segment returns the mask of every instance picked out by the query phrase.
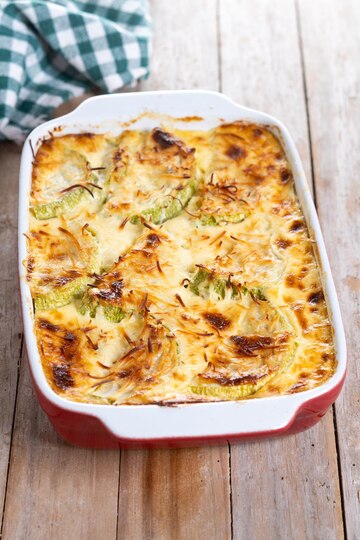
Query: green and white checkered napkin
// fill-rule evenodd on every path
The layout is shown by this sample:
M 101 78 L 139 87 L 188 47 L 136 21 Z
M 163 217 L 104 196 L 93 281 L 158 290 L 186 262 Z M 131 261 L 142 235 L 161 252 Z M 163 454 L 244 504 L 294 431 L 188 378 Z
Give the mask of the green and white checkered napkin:
M 148 76 L 150 27 L 147 0 L 20 0 L 16 1 L 0 1 L 0 138 L 22 142 L 29 131 L 48 118 L 54 108 L 71 98 L 93 89 L 103 92 L 112 92 Z

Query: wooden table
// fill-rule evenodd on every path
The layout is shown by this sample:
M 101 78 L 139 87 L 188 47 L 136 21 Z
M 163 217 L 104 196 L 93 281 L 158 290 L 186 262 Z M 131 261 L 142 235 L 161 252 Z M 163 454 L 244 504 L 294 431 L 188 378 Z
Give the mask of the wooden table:
M 334 407 L 317 426 L 304 433 L 286 438 L 207 448 L 178 450 L 94 451 L 70 447 L 57 437 L 34 397 L 24 353 L 18 294 L 16 242 L 17 188 L 20 149 L 11 143 L 1 143 L 1 258 L 0 469 L 0 512 L 3 507 L 2 533 L 5 540 L 49 540 L 182 539 L 186 540 L 261 539 L 360 539 L 359 383 L 360 199 L 360 4 L 356 0 L 154 0 L 152 7 L 155 32 L 152 75 L 141 89 L 177 89 L 196 88 L 220 90 L 240 103 L 274 114 L 289 127 L 302 157 L 318 208 L 346 326 L 349 355 L 349 366 L 346 387 Z

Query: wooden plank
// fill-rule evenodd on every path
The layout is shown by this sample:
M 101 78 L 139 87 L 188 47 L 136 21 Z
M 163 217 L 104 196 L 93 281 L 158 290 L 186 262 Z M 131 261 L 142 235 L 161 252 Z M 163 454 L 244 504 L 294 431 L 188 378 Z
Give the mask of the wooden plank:
M 1 272 L 0 333 L 0 378 L 1 382 L 0 391 L 0 510 L 2 514 L 5 495 L 10 447 L 18 374 L 18 364 L 20 356 L 22 337 L 22 325 L 20 316 L 17 286 L 18 285 L 17 256 L 15 245 L 17 226 L 17 195 L 19 147 L 10 143 L 3 143 L 0 148 L 0 160 L 2 164 L 1 183 L 1 196 L 2 206 L 0 217 Z
M 26 362 L 22 359 L 17 401 L 3 523 L 3 538 L 7 540 L 19 539 L 40 540 L 71 538 L 79 540 L 104 538 L 111 540 L 117 537 L 117 508 L 120 452 L 105 452 L 73 448 L 63 442 L 55 433 L 46 416 L 41 410 L 33 391 Z M 5 307 L 9 309 L 5 319 L 14 318 L 5 329 L 4 338 L 12 343 L 5 364 L 0 369 L 6 369 L 13 378 L 11 388 L 14 395 L 16 384 L 17 360 L 16 339 L 19 333 L 14 334 L 13 325 L 20 325 L 20 315 L 17 303 L 16 220 L 16 207 L 19 159 L 19 149 L 9 145 L 1 145 L 1 152 L 9 169 L 3 175 L 6 186 L 3 193 L 14 200 L 10 206 L 7 231 L 8 236 L 7 243 L 6 263 L 11 278 L 6 285 Z M 14 400 L 11 394 L 2 409 L 8 416 L 8 440 L 10 437 Z M 78 102 L 74 102 L 63 108 L 62 113 L 69 112 Z M 5 445 L 0 438 L 0 447 Z M 5 462 L 6 455 L 0 457 Z
M 141 538 L 161 540 L 194 540 L 198 539 L 219 540 L 230 538 L 229 449 L 225 446 L 216 448 L 147 450 L 122 452 L 120 475 L 119 510 L 119 539 L 136 540 Z M 201 88 L 218 89 L 217 42 L 216 27 L 216 4 L 214 0 L 171 2 L 164 0 L 153 0 L 152 11 L 154 26 L 154 44 L 152 74 L 148 82 L 142 85 L 143 90 Z
M 119 505 L 119 538 L 126 540 L 150 539 L 163 540 L 199 540 L 208 539 L 221 540 L 230 538 L 230 523 L 228 451 L 227 447 L 205 448 L 193 449 L 170 450 L 166 449 L 122 452 Z
M 331 411 L 321 422 L 309 431 L 288 438 L 243 444 L 231 447 L 231 467 L 234 539 L 255 538 L 259 540 L 285 538 L 297 539 L 310 538 L 342 539 L 343 529 L 335 440 Z M 303 84 L 295 5 L 287 0 L 257 0 L 250 3 L 245 0 L 220 0 L 220 26 L 222 71 L 222 90 L 240 103 L 264 110 L 280 118 L 289 128 L 298 147 L 309 176 L 310 167 L 306 106 Z
M 217 28 L 216 23 L 216 0 L 182 0 L 178 2 L 170 2 L 166 0 L 152 0 L 151 5 L 153 24 L 153 51 L 151 59 L 151 75 L 148 81 L 141 84 L 141 90 L 162 90 L 191 89 L 196 88 L 212 90 L 218 90 Z
M 257 442 L 251 442 L 231 448 L 233 519 L 234 539 L 276 540 L 281 539 L 301 540 L 306 539 L 322 540 L 326 539 L 337 540 L 343 538 L 340 495 L 337 474 L 336 452 L 331 414 L 327 414 L 320 425 L 300 434 L 286 438 Z
M 334 0 L 300 0 L 299 5 L 309 101 L 310 121 L 314 152 L 315 173 L 318 208 L 346 329 L 348 350 L 348 370 L 345 388 L 335 405 L 347 537 L 352 540 L 360 538 L 360 440 L 359 436 L 360 394 L 359 390 L 360 370 L 359 358 L 360 354 L 359 336 L 360 330 L 360 275 L 359 252 L 360 226 L 360 184 L 359 180 L 360 160 L 360 101 L 359 97 L 360 73 L 358 68 L 360 44 L 360 14 L 359 3 L 355 0 L 338 1 Z
M 18 539 L 35 540 L 62 540 L 66 538 L 79 540 L 96 539 L 116 540 L 119 466 L 119 451 L 107 452 L 75 448 L 65 443 L 57 436 L 44 413 L 39 408 L 30 379 L 26 359 L 24 357 L 20 374 L 19 393 L 16 411 L 16 419 L 12 446 L 10 470 L 5 509 L 3 531 L 3 539 L 8 540 Z
M 220 0 L 219 21 L 221 28 L 221 81 L 222 91 L 240 104 L 258 109 L 276 117 L 284 123 L 294 139 L 302 160 L 309 183 L 311 184 L 311 170 L 307 123 L 307 115 L 303 89 L 301 58 L 299 49 L 294 4 L 293 0 L 275 0 L 271 2 L 264 0 L 254 0 L 250 3 L 245 0 Z

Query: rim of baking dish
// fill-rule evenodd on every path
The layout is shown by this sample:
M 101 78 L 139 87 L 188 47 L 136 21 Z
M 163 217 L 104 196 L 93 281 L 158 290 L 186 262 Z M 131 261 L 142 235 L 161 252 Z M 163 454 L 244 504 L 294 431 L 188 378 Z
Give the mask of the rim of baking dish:
M 286 127 L 274 117 L 256 110 L 241 106 L 221 93 L 202 90 L 182 90 L 174 91 L 138 92 L 96 96 L 86 100 L 70 113 L 42 124 L 33 130 L 25 141 L 21 159 L 19 186 L 18 244 L 21 299 L 25 338 L 31 372 L 38 391 L 48 402 L 62 410 L 96 417 L 117 437 L 132 440 L 191 437 L 214 437 L 224 435 L 271 432 L 283 429 L 291 424 L 298 411 L 318 398 L 332 393 L 342 385 L 346 370 L 346 347 L 344 330 L 336 292 L 316 211 L 296 147 Z M 28 231 L 29 217 L 29 197 L 32 167 L 32 147 L 36 150 L 39 142 L 53 133 L 90 130 L 105 131 L 112 125 L 120 126 L 146 112 L 150 111 L 154 118 L 164 118 L 181 124 L 181 118 L 190 116 L 204 118 L 204 122 L 214 124 L 239 119 L 247 120 L 266 125 L 279 137 L 291 165 L 297 193 L 309 230 L 316 240 L 318 261 L 330 319 L 333 329 L 337 360 L 337 369 L 330 379 L 318 387 L 295 394 L 244 399 L 239 401 L 195 403 L 185 403 L 170 407 L 155 404 L 137 405 L 121 405 L 82 403 L 65 399 L 52 390 L 47 381 L 42 366 L 35 336 L 33 316 L 33 305 L 29 286 L 26 280 L 26 270 L 23 262 L 28 254 L 25 235 Z M 113 118 L 118 106 L 122 114 Z M 195 128 L 199 128 L 200 120 L 194 120 Z

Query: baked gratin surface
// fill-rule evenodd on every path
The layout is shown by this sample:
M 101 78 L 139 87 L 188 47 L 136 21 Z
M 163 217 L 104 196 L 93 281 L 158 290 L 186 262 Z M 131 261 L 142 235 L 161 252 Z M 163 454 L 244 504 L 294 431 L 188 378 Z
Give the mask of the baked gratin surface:
M 229 400 L 298 392 L 316 387 L 333 375 L 336 365 L 332 333 L 311 240 L 294 189 L 292 173 L 280 142 L 266 127 L 238 121 L 207 131 L 177 131 L 159 127 L 149 131 L 126 130 L 119 136 L 89 133 L 52 137 L 43 141 L 34 159 L 28 239 L 27 276 L 34 302 L 36 334 L 43 368 L 51 388 L 67 399 L 94 403 L 133 404 Z

